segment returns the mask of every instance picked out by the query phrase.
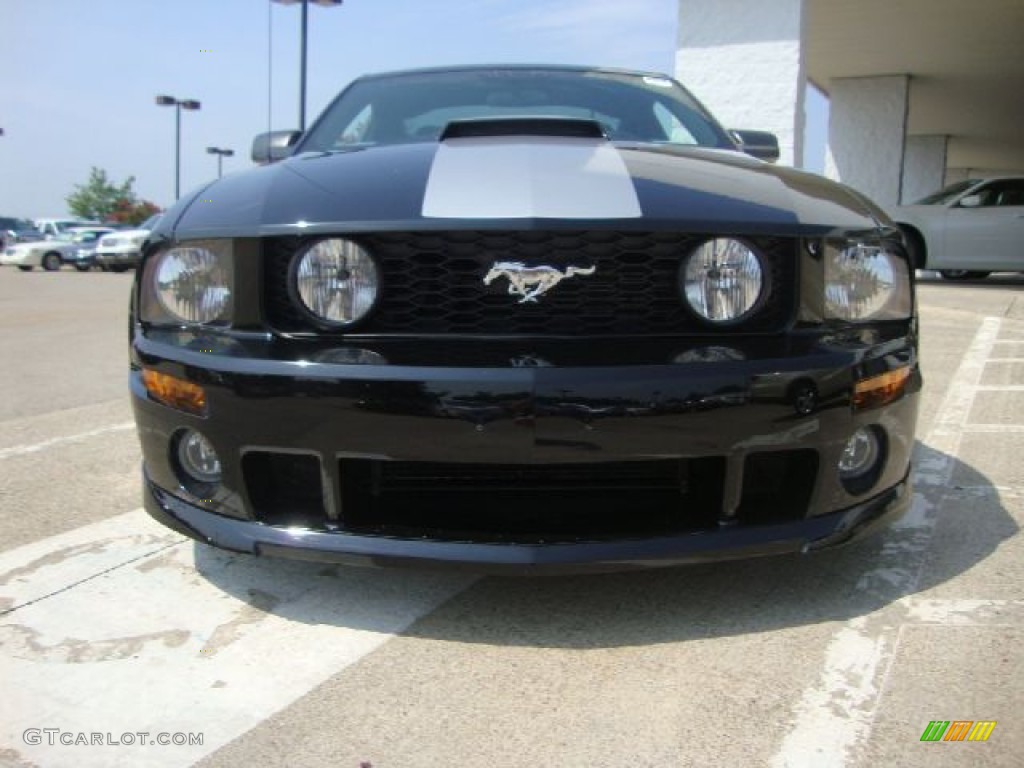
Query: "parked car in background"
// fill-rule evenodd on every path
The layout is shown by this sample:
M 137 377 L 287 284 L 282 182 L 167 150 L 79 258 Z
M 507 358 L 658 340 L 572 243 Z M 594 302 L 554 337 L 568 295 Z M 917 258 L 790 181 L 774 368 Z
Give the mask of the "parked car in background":
M 34 220 L 34 226 L 44 239 L 67 239 L 64 235 L 71 229 L 77 227 L 94 226 L 103 226 L 100 222 L 73 218 L 41 218 Z
M 82 272 L 92 267 L 92 258 L 80 261 L 79 250 L 87 246 L 113 230 L 107 227 L 74 227 L 64 231 L 60 239 L 44 240 L 20 243 L 5 248 L 0 258 L 0 265 L 16 266 L 23 271 L 29 271 L 38 266 L 47 271 L 56 271 L 65 263 L 74 265 Z
M 998 177 L 957 182 L 911 205 L 895 207 L 888 212 L 903 232 L 915 266 L 919 269 L 938 270 L 945 279 L 981 279 L 996 271 L 1024 271 L 1024 177 Z
M 70 264 L 82 272 L 88 271 L 96 265 L 95 254 L 98 243 L 105 235 L 103 230 L 86 229 L 74 232 L 70 241 L 77 246 L 65 254 L 64 263 Z
M 105 271 L 121 271 L 138 266 L 141 256 L 142 245 L 159 220 L 161 214 L 155 214 L 145 221 L 136 229 L 118 230 L 101 238 L 95 250 L 95 259 L 98 266 Z
M 0 252 L 10 245 L 20 242 L 37 241 L 43 239 L 30 220 L 13 217 L 0 217 Z
M 280 163 L 234 174 L 181 197 L 146 241 L 131 302 L 130 389 L 144 460 L 144 500 L 149 514 L 182 533 L 235 552 L 374 564 L 429 561 L 518 568 L 624 568 L 815 550 L 847 542 L 901 516 L 912 504 L 910 464 L 921 383 L 912 275 L 899 231 L 882 210 L 846 186 L 751 157 L 680 84 L 665 75 L 599 69 L 524 66 L 441 69 L 369 76 L 350 84 L 306 133 L 264 134 L 254 143 L 253 159 Z

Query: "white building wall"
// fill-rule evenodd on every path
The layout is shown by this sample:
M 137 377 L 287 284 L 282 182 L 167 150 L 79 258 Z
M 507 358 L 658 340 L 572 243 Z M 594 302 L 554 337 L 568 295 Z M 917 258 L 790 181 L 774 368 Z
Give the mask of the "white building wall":
M 906 136 L 901 202 L 907 204 L 920 199 L 944 186 L 948 136 Z
M 907 119 L 909 79 L 906 75 L 880 77 L 835 79 L 830 82 L 830 107 L 829 142 L 826 151 L 825 175 L 853 187 L 884 207 L 897 205 L 901 197 L 905 132 Z
M 679 36 L 675 69 L 677 78 L 728 128 L 767 130 L 776 134 L 780 144 L 780 163 L 799 166 L 803 158 L 805 73 L 801 42 L 804 0 L 679 0 Z

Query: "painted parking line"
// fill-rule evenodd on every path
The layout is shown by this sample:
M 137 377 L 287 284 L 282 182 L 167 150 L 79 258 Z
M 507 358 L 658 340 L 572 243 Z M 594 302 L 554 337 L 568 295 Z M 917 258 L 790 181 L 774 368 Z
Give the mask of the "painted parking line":
M 187 766 L 234 739 L 356 661 L 472 583 L 471 577 L 446 573 L 348 568 L 230 554 L 181 539 L 138 510 L 0 555 L 0 600 L 7 610 L 0 618 L 0 676 L 6 692 L 0 699 L 0 755 L 47 766 Z M 163 734 L 201 735 L 201 744 L 153 744 Z
M 133 562 L 161 552 L 169 547 L 186 541 L 185 537 L 166 528 L 140 520 L 141 510 L 136 510 L 5 552 L 0 553 L 0 616 L 75 586 Z
M 1024 425 L 985 424 L 983 423 L 972 423 L 964 426 L 964 431 L 968 433 L 989 434 L 1019 434 L 1024 433 Z
M 17 446 L 0 450 L 0 460 L 23 455 L 40 452 L 63 444 L 79 442 L 111 433 L 131 430 L 135 428 L 135 422 L 126 422 L 71 435 L 53 438 L 48 440 L 33 444 Z
M 805 690 L 794 708 L 792 724 L 771 764 L 775 768 L 812 768 L 847 765 L 856 747 L 866 740 L 896 652 L 902 625 L 912 613 L 901 599 L 897 605 L 898 617 L 885 614 L 886 608 L 845 622 L 833 635 L 825 651 L 825 659 L 820 679 Z M 944 497 L 956 463 L 962 436 L 986 365 L 998 340 L 1001 319 L 989 316 L 983 320 L 949 385 L 923 449 L 916 458 L 914 503 L 910 512 L 890 530 L 878 567 L 860 577 L 858 589 L 871 590 L 882 584 L 888 593 L 914 595 L 937 520 L 937 508 Z

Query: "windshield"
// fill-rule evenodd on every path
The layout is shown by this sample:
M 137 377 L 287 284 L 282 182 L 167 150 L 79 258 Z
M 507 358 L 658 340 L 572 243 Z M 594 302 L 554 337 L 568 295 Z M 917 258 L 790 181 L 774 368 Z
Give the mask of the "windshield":
M 978 179 L 966 180 L 952 184 L 917 201 L 914 205 L 940 205 L 948 203 L 973 186 L 979 183 Z
M 337 98 L 311 130 L 298 151 L 331 151 L 361 146 L 436 141 L 450 120 L 517 117 L 558 117 L 590 119 L 599 122 L 610 139 L 735 149 L 720 127 L 678 84 L 664 77 L 593 71 L 569 71 L 526 68 L 427 72 L 372 77 L 357 81 Z

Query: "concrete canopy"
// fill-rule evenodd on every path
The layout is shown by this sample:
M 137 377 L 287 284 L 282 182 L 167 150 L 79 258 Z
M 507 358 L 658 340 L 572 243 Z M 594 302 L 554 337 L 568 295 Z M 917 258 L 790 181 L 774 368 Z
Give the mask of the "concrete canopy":
M 1024 170 L 1024 0 L 806 0 L 804 43 L 807 78 L 828 95 L 833 79 L 904 75 L 910 76 L 907 136 L 948 136 L 946 171 L 957 169 L 973 175 Z

